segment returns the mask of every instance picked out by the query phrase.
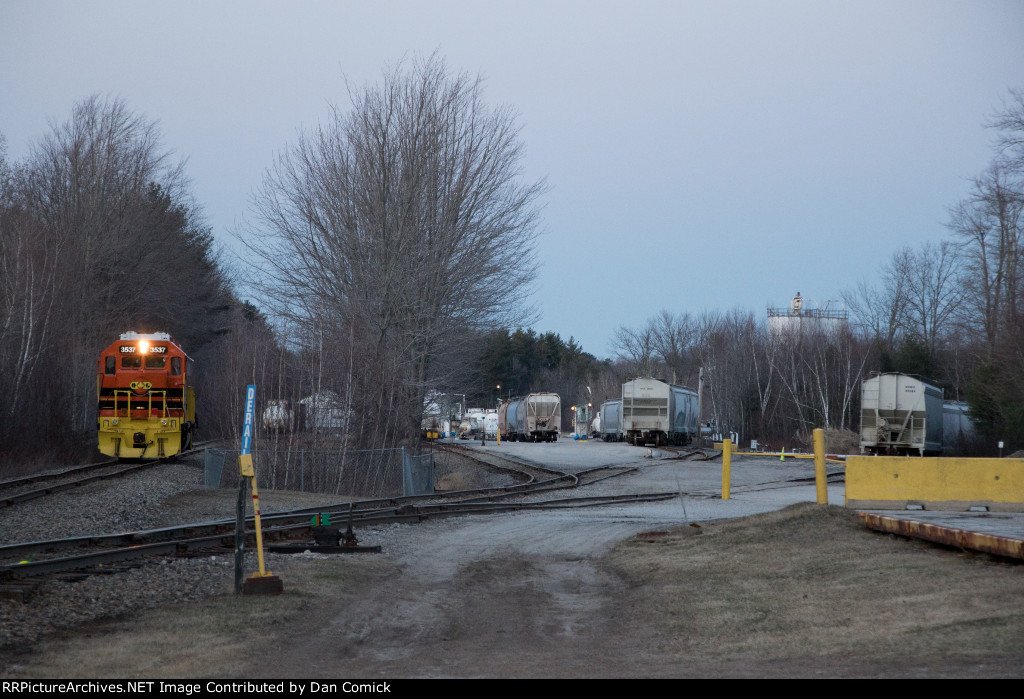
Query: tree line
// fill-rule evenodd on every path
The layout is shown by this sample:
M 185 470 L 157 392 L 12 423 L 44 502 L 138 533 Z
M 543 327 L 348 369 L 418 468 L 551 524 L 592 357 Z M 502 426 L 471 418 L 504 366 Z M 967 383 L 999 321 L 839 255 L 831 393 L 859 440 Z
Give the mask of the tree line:
M 523 149 L 517 115 L 510 107 L 485 103 L 482 78 L 451 70 L 437 55 L 414 59 L 386 70 L 380 83 L 349 89 L 350 108 L 333 107 L 330 120 L 305 133 L 269 167 L 253 201 L 252 217 L 236 235 L 248 249 L 249 268 L 235 266 L 259 296 L 256 305 L 238 298 L 180 162 L 163 146 L 157 125 L 132 112 L 124 101 L 93 96 L 74 106 L 71 117 L 39 139 L 23 162 L 10 162 L 0 139 L 0 412 L 0 452 L 6 464 L 25 458 L 86 458 L 95 439 L 95 364 L 99 351 L 127 330 L 169 332 L 196 361 L 200 436 L 234 436 L 246 383 L 258 384 L 261 404 L 318 395 L 344 423 L 328 431 L 355 447 L 419 447 L 419 428 L 427 389 L 453 383 L 474 360 L 484 334 L 531 318 L 527 285 L 535 277 L 534 244 L 544 181 L 528 182 L 521 176 Z
M 850 323 L 780 334 L 753 312 L 660 310 L 643 325 L 615 331 L 616 359 L 599 361 L 571 338 L 528 329 L 536 311 L 528 302 L 544 181 L 525 181 L 519 119 L 511 107 L 487 104 L 481 78 L 450 69 L 437 55 L 407 61 L 385 71 L 380 83 L 348 87 L 348 108 L 334 106 L 327 122 L 305 132 L 269 166 L 238 237 L 248 248 L 249 267 L 230 266 L 219 256 L 182 164 L 163 144 L 159 129 L 120 100 L 93 96 L 75 105 L 68 119 L 51 127 L 19 162 L 9 161 L 0 135 L 0 455 L 5 464 L 28 458 L 87 458 L 94 443 L 95 362 L 99 351 L 126 330 L 168 332 L 197 360 L 200 436 L 236 436 L 245 384 L 256 383 L 261 405 L 319 395 L 343 424 L 309 437 L 355 448 L 403 446 L 418 451 L 420 420 L 427 391 L 461 393 L 478 406 L 533 391 L 557 391 L 565 406 L 619 397 L 621 382 L 643 374 L 694 387 L 704 379 L 705 417 L 720 429 L 780 444 L 798 442 L 818 425 L 856 430 L 860 381 L 873 370 L 922 374 L 945 389 L 947 397 L 967 399 L 982 435 L 1022 447 L 1024 427 L 1021 213 L 1024 202 L 1024 92 L 1016 91 L 989 123 L 997 137 L 991 165 L 973 180 L 971 194 L 951 206 L 948 237 L 895 251 L 874 277 L 844 293 Z M 242 300 L 231 282 L 242 273 L 258 297 Z
M 100 350 L 126 331 L 168 331 L 196 358 L 216 352 L 221 336 L 229 330 L 237 304 L 213 252 L 213 238 L 191 197 L 183 166 L 162 146 L 158 126 L 131 111 L 124 101 L 93 96 L 75 105 L 70 116 L 38 140 L 21 163 L 7 160 L 5 142 L 0 139 L 0 366 L 0 396 L 3 418 L 0 422 L 0 452 L 9 458 L 87 458 L 95 433 L 96 362 Z
M 916 246 L 905 246 L 892 252 L 873 279 L 862 280 L 842 294 L 850 321 L 836 325 L 808 324 L 798 332 L 772 333 L 768 318 L 739 310 L 693 315 L 664 310 L 638 328 L 622 327 L 615 332 L 615 345 L 619 360 L 640 375 L 655 375 L 696 386 L 699 370 L 704 369 L 707 403 L 705 410 L 723 429 L 777 444 L 805 442 L 813 426 L 859 431 L 859 385 L 872 372 L 900 372 L 919 375 L 942 389 L 947 400 L 965 400 L 983 442 L 977 449 L 994 454 L 997 439 L 1013 450 L 1024 446 L 1024 251 L 1024 90 L 1016 89 L 987 123 L 996 136 L 990 165 L 972 180 L 969 195 L 950 205 L 946 235 Z

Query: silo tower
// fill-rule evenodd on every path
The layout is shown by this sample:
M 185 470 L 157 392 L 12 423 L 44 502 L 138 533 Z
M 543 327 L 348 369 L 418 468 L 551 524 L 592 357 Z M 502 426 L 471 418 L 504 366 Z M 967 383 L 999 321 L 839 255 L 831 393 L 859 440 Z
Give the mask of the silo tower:
M 767 308 L 770 335 L 775 338 L 817 333 L 834 333 L 846 328 L 848 313 L 837 300 L 828 300 L 821 308 L 815 301 L 802 297 L 798 291 L 791 301 L 788 308 Z

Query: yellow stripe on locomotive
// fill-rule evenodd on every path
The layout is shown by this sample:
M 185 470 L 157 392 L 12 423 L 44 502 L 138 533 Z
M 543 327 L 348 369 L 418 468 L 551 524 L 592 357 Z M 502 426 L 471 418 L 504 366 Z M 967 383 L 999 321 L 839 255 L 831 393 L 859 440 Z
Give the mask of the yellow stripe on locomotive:
M 124 458 L 161 458 L 191 448 L 196 426 L 194 389 L 187 383 L 188 355 L 165 333 L 144 334 L 128 332 L 102 352 L 98 362 L 97 385 L 97 426 L 99 451 L 105 455 Z

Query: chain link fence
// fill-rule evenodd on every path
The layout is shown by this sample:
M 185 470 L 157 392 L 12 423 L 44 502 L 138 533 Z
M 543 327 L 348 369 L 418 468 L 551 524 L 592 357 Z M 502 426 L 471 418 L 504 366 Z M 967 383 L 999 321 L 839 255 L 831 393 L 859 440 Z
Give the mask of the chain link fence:
M 434 461 L 432 453 L 415 456 L 408 454 L 404 448 L 369 450 L 261 450 L 252 452 L 258 487 L 262 489 L 299 491 L 330 494 L 361 498 L 383 498 L 434 493 Z M 238 461 L 239 451 L 207 448 L 205 452 L 204 483 L 206 488 L 236 488 L 239 480 Z

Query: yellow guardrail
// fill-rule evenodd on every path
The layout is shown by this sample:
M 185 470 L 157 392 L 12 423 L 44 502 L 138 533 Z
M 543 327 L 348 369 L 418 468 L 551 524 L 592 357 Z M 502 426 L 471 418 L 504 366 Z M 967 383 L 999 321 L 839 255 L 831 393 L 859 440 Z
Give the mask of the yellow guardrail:
M 818 504 L 828 504 L 826 464 L 826 459 L 824 443 L 824 430 L 819 428 L 813 431 L 814 454 L 808 455 L 800 455 L 800 458 L 814 458 L 815 464 L 816 499 Z M 714 443 L 715 447 L 722 450 L 722 490 L 721 499 L 728 500 L 731 496 L 731 464 L 733 455 L 765 455 L 765 452 L 733 452 L 731 440 L 726 439 L 719 443 Z M 780 458 L 784 460 L 784 451 L 780 453 Z

